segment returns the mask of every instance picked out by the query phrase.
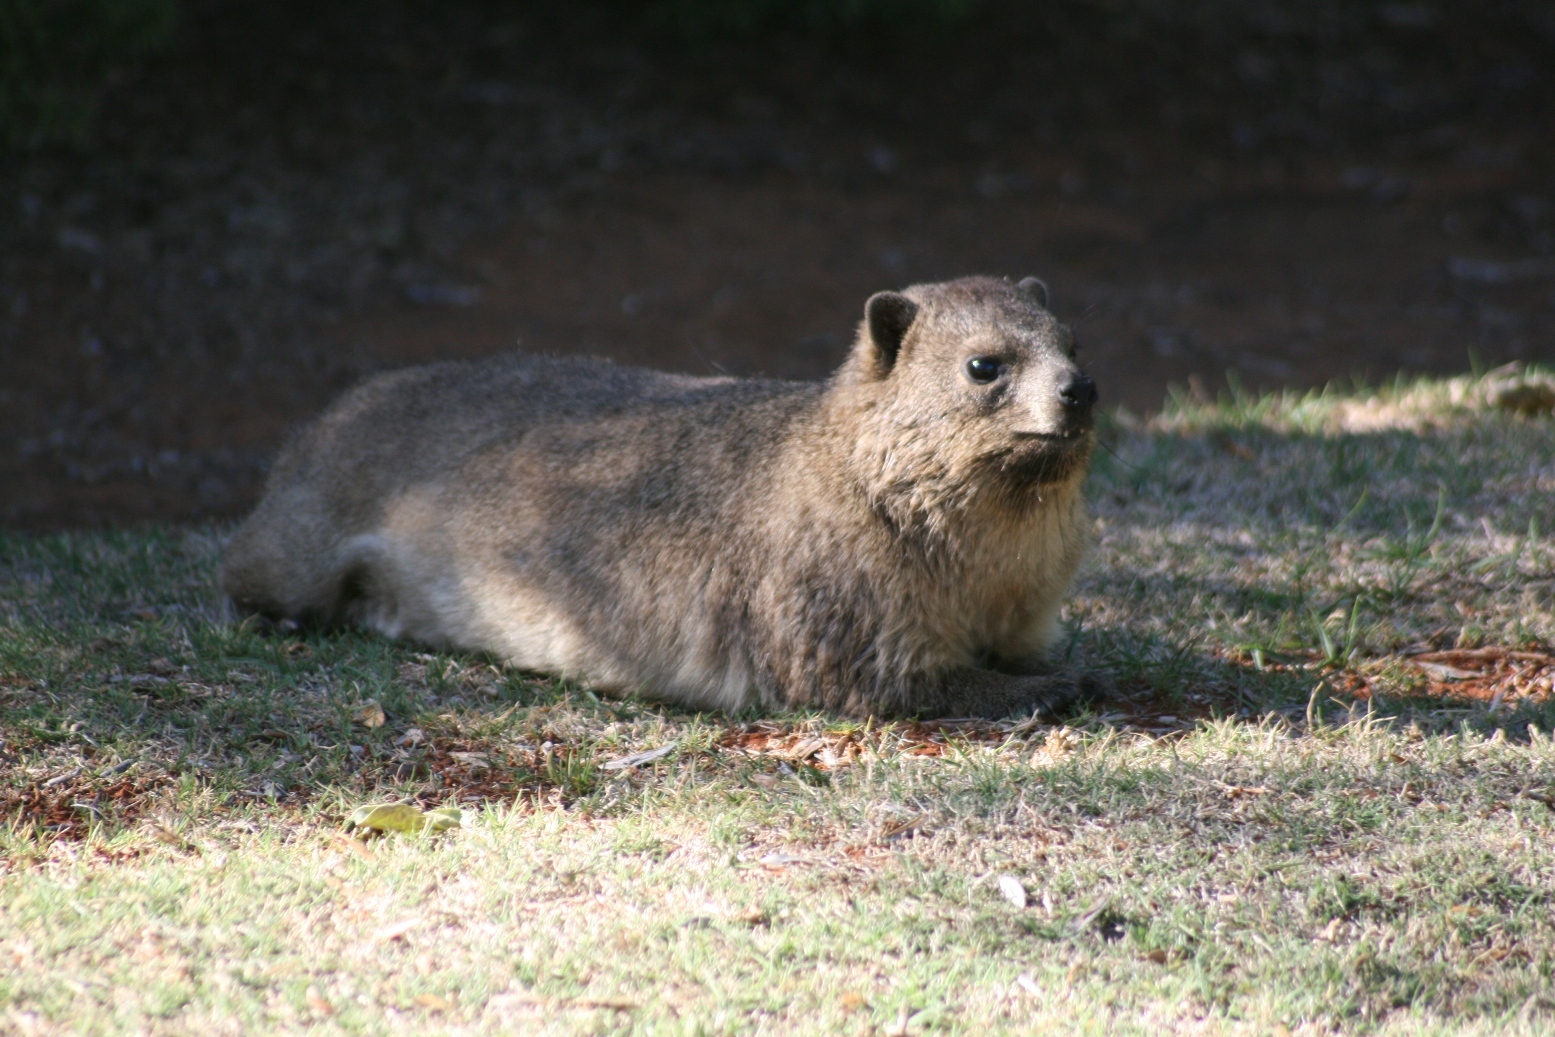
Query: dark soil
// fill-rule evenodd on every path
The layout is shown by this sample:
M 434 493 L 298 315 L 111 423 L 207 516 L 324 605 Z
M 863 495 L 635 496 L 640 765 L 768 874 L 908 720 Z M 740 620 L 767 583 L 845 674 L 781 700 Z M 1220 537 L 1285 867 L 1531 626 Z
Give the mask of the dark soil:
M 977 272 L 1046 278 L 1107 400 L 1143 412 L 1159 407 L 1169 383 L 1313 386 L 1354 374 L 1374 379 L 1555 355 L 1555 19 L 1486 16 L 1496 5 L 1382 5 L 1336 36 L 1253 28 L 1215 37 L 1192 27 L 1128 34 L 1079 0 L 950 30 L 865 30 L 827 41 L 780 39 L 692 47 L 624 29 L 621 18 L 529 14 L 519 5 L 376 3 L 195 4 L 171 53 L 109 93 L 91 152 L 13 157 L 0 167 L 0 525 L 42 528 L 233 516 L 249 505 L 281 437 L 356 378 L 382 367 L 514 348 L 591 353 L 676 369 L 821 377 L 840 360 L 866 295 L 886 287 Z

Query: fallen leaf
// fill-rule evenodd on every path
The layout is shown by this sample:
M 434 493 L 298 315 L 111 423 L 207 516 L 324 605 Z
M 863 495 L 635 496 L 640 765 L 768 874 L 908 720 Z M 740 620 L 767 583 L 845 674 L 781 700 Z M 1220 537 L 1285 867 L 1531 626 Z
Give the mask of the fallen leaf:
M 1261 786 L 1250 787 L 1230 785 L 1223 786 L 1225 797 L 1232 799 L 1247 797 L 1255 797 L 1267 794 L 1268 788 Z
M 160 942 L 163 937 L 148 928 L 142 931 L 140 944 L 132 951 L 132 956 L 135 960 L 143 962 L 155 960 L 162 957 L 164 952 Z
M 415 996 L 413 1002 L 431 1011 L 442 1012 L 452 1008 L 452 1004 L 447 1000 L 437 995 L 428 993 Z
M 367 860 L 377 860 L 377 854 L 359 838 L 337 833 L 334 837 L 334 841 L 352 853 Z
M 880 837 L 880 841 L 888 841 L 913 831 L 925 819 L 922 815 L 904 819 L 898 819 L 887 824 L 883 829 Z
M 1480 672 L 1461 669 L 1443 664 L 1414 661 L 1415 666 L 1430 675 L 1442 680 L 1449 681 L 1471 679 L 1481 676 Z
M 425 734 L 418 727 L 410 727 L 393 743 L 402 748 L 413 748 L 425 741 Z
M 1445 663 L 1453 666 L 1480 667 L 1505 660 L 1530 663 L 1540 666 L 1555 666 L 1555 656 L 1537 652 L 1515 651 L 1502 646 L 1478 649 L 1455 649 L 1443 651 L 1422 653 L 1410 657 L 1411 661 Z
M 158 822 L 153 822 L 150 827 L 151 836 L 157 841 L 181 850 L 192 850 L 196 849 L 193 844 L 173 830 Z
M 306 992 L 305 997 L 307 1004 L 316 1012 L 325 1016 L 333 1016 L 336 1010 L 332 1004 L 322 996 L 316 987 L 309 987 Z
M 1017 909 L 1025 909 L 1028 904 L 1027 892 L 1019 879 L 1012 875 L 1003 875 L 998 878 L 998 887 L 1003 896 Z
M 551 1002 L 528 991 L 499 993 L 486 1002 L 486 1011 L 504 1015 L 520 1014 L 526 1016 L 539 1014 L 541 1010 L 550 1006 Z
M 637 1002 L 625 999 L 613 998 L 594 999 L 590 998 L 577 998 L 567 1003 L 568 1007 L 578 1009 L 603 1009 L 621 1012 L 629 1012 L 637 1010 L 640 1006 Z
M 1168 958 L 1167 951 L 1160 949 L 1154 949 L 1144 955 L 1144 959 L 1153 963 L 1162 965 L 1166 964 Z
M 855 992 L 846 992 L 840 996 L 839 1001 L 841 1007 L 844 1012 L 851 1013 L 857 1011 L 865 1006 L 866 1002 L 863 996 Z
M 1087 928 L 1100 917 L 1111 905 L 1111 898 L 1104 895 L 1095 901 L 1076 919 L 1074 923 L 1076 930 L 1083 930 Z
M 1042 989 L 1035 979 L 1028 973 L 1022 973 L 1017 977 L 1016 982 L 1021 988 L 1029 994 L 1035 997 L 1043 997 L 1044 993 Z
M 422 921 L 418 918 L 406 918 L 382 927 L 372 934 L 372 942 L 377 943 L 391 942 L 402 938 Z
M 669 755 L 676 747 L 676 743 L 670 743 L 655 749 L 633 754 L 606 762 L 602 766 L 604 770 L 620 770 L 655 761 Z
M 462 811 L 455 807 L 441 807 L 426 811 L 426 823 L 429 831 L 438 832 L 461 826 L 463 819 Z
M 824 743 L 821 739 L 811 738 L 799 741 L 791 749 L 774 754 L 793 761 L 800 761 L 809 758 L 824 747 Z
M 1066 726 L 1051 729 L 1047 734 L 1039 751 L 1033 754 L 1030 763 L 1033 768 L 1044 768 L 1067 757 L 1078 747 L 1080 741 L 1079 734 Z
M 79 776 L 83 771 L 82 767 L 77 767 L 72 770 L 49 779 L 40 785 L 41 788 L 51 788 L 65 783 Z
M 419 808 L 408 804 L 377 804 L 358 807 L 348 819 L 348 825 L 382 831 L 395 830 L 405 832 L 421 831 L 425 824 L 425 816 Z
M 758 863 L 770 867 L 785 867 L 791 864 L 803 862 L 804 858 L 780 853 L 769 853 L 760 858 Z
M 732 916 L 734 920 L 752 926 L 765 926 L 770 924 L 770 917 L 763 909 L 753 907 Z
M 380 704 L 375 700 L 370 699 L 363 702 L 353 714 L 353 721 L 367 728 L 374 729 L 384 726 L 387 721 L 386 713 Z
M 437 832 L 459 826 L 462 822 L 462 813 L 458 808 L 444 807 L 425 812 L 412 804 L 388 804 L 365 805 L 354 811 L 348 820 L 348 825 L 378 831 L 398 831 L 408 833 L 426 831 Z

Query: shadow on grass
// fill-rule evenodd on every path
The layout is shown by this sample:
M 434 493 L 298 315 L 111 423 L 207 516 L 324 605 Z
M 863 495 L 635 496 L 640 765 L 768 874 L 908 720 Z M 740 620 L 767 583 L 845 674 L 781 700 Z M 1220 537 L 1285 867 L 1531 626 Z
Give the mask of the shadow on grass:
M 146 816 L 169 819 L 186 812 L 242 815 L 248 806 L 339 815 L 364 796 L 434 802 L 573 800 L 594 793 L 616 740 L 609 725 L 699 727 L 699 719 L 633 702 L 607 702 L 563 682 L 507 671 L 478 656 L 432 653 L 352 631 L 275 636 L 226 620 L 211 582 L 220 541 L 214 530 L 151 530 L 0 539 L 0 819 L 43 836 L 81 837 L 95 827 L 119 828 Z
M 859 727 L 841 718 L 783 715 L 753 725 L 731 717 L 707 717 L 646 702 L 605 700 L 564 682 L 506 670 L 479 656 L 429 652 L 359 632 L 305 632 L 285 637 L 225 621 L 210 581 L 220 540 L 212 531 L 147 530 L 142 532 L 3 539 L 6 604 L 0 631 L 0 816 L 18 832 L 50 840 L 120 830 L 148 820 L 169 826 L 179 816 L 208 816 L 243 826 L 257 810 L 339 819 L 364 799 L 402 799 L 421 803 L 588 803 L 606 809 L 623 788 L 600 765 L 644 746 L 675 741 L 682 753 L 751 742 L 791 749 L 800 731 Z M 1214 646 L 1099 627 L 1079 630 L 1068 648 L 1073 662 L 1110 672 L 1118 694 L 1081 723 L 1162 736 L 1212 717 L 1261 718 L 1274 711 L 1297 723 L 1344 718 L 1367 708 L 1341 693 L 1337 676 L 1276 662 L 1261 669 Z M 1524 736 L 1530 719 L 1549 727 L 1547 706 L 1494 717 L 1479 702 L 1437 699 L 1398 703 L 1394 716 L 1436 727 L 1467 722 Z M 877 725 L 872 736 L 914 753 L 935 753 L 956 738 L 999 742 L 1015 725 Z
M 1320 652 L 1304 658 L 1270 653 L 1260 660 L 1245 648 L 1212 644 L 1207 638 L 1182 640 L 1101 628 L 1082 632 L 1072 643 L 1071 662 L 1107 673 L 1115 683 L 1116 695 L 1098 707 L 1100 719 L 1119 725 L 1159 732 L 1191 726 L 1199 721 L 1226 718 L 1256 722 L 1273 713 L 1300 725 L 1345 723 L 1361 717 L 1394 720 L 1436 732 L 1468 726 L 1480 732 L 1504 731 L 1507 738 L 1528 740 L 1530 723 L 1547 732 L 1555 723 L 1555 703 L 1547 696 L 1504 702 L 1495 695 L 1497 680 L 1506 680 L 1506 672 L 1488 672 L 1479 680 L 1445 682 L 1396 671 L 1397 659 L 1355 659 L 1345 664 L 1325 664 Z M 1383 680 L 1375 670 L 1392 669 Z
M 1530 721 L 1549 727 L 1555 639 L 1555 546 L 1546 533 L 1555 505 L 1555 422 L 1488 409 L 1470 413 L 1462 402 L 1494 388 L 1489 379 L 1402 383 L 1376 393 L 1238 396 L 1215 405 L 1182 404 L 1168 422 L 1173 431 L 1108 428 L 1087 489 L 1100 525 L 1095 565 L 1071 604 L 1074 657 L 1116 673 L 1122 691 L 1175 715 L 1282 713 L 1297 719 L 1365 709 L 1435 729 L 1467 722 L 1523 735 Z

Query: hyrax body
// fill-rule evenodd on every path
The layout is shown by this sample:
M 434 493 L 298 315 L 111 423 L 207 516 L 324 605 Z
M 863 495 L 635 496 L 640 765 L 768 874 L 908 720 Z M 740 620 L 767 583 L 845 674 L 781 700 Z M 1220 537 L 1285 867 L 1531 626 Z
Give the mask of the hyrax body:
M 1041 661 L 1087 538 L 1081 487 L 1091 448 L 1094 387 L 1075 364 L 1071 334 L 1047 312 L 1041 283 L 972 278 L 872 296 L 850 358 L 827 383 L 680 376 L 583 359 L 517 356 L 409 369 L 369 379 L 334 405 L 278 458 L 259 507 L 236 534 L 225 556 L 221 582 L 238 609 L 298 621 L 361 624 L 389 636 L 495 654 L 517 667 L 566 675 L 612 694 L 634 693 L 699 708 L 820 707 L 856 714 L 983 715 L 1056 708 L 1089 689 L 1087 679 L 1052 671 Z

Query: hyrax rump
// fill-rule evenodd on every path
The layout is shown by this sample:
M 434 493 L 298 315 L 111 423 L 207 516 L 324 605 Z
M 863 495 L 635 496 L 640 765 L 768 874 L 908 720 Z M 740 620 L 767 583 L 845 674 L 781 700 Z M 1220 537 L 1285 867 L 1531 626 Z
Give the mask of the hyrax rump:
M 674 375 L 587 359 L 523 356 L 427 366 L 374 377 L 341 398 L 278 458 L 259 507 L 234 536 L 223 562 L 222 585 L 239 610 L 303 622 L 355 622 L 392 637 L 495 654 L 518 668 L 564 674 L 611 694 L 635 693 L 696 708 L 817 707 L 859 715 L 991 716 L 1057 708 L 1092 691 L 1089 678 L 1052 671 L 1041 660 L 1087 538 L 1081 487 L 1092 445 L 1093 382 L 1075 365 L 1071 333 L 1048 312 L 1041 282 L 971 278 L 871 296 L 851 356 L 826 383 Z

